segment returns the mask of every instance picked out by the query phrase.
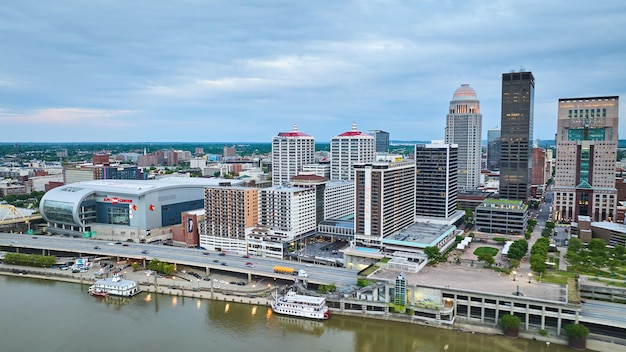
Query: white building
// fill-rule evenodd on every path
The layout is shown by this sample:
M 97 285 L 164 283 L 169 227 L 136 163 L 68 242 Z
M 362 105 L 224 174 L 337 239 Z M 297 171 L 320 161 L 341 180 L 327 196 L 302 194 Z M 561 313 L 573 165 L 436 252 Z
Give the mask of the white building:
M 333 219 L 340 219 L 350 215 L 354 214 L 355 202 L 355 191 L 354 182 L 340 180 L 338 181 L 330 181 L 326 184 L 326 188 L 324 190 L 324 220 Z
M 315 163 L 315 142 L 313 137 L 297 130 L 297 125 L 294 125 L 292 132 L 281 132 L 272 139 L 272 186 L 287 185 L 292 177 L 297 175 L 302 170 L 303 165 Z
M 296 236 L 315 230 L 316 224 L 316 198 L 315 189 L 311 188 L 302 188 L 292 187 L 274 186 L 272 187 L 259 189 L 259 224 L 271 228 L 276 236 L 280 237 L 285 241 L 290 241 Z
M 356 163 L 369 163 L 375 160 L 375 138 L 371 135 L 357 130 L 356 122 L 354 123 L 351 130 L 338 135 L 332 138 L 330 147 L 331 153 L 331 180 L 346 180 L 350 181 L 354 180 L 354 174 L 353 165 Z
M 481 141 L 482 115 L 480 112 L 480 104 L 475 91 L 467 84 L 463 84 L 456 90 L 450 103 L 449 112 L 446 119 L 445 142 L 449 144 L 454 144 L 458 145 L 458 187 L 460 191 L 478 189 L 480 182 L 481 160 Z
M 302 173 L 312 173 L 318 176 L 325 177 L 326 179 L 330 179 L 330 164 L 328 163 L 320 163 L 316 164 L 311 164 L 303 165 Z

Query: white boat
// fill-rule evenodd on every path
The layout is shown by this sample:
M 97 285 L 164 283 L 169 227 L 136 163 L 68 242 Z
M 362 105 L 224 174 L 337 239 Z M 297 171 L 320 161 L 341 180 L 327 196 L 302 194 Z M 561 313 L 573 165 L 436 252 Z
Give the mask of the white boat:
M 105 278 L 98 280 L 89 288 L 89 293 L 94 292 L 105 293 L 109 295 L 121 296 L 126 297 L 130 297 L 142 292 L 138 286 L 136 281 L 128 280 L 124 279 L 117 275 L 116 275 L 111 278 Z
M 284 315 L 302 317 L 323 320 L 330 318 L 330 311 L 329 311 L 324 297 L 316 297 L 297 294 L 297 293 L 291 290 L 283 295 L 273 294 L 274 301 L 270 304 L 273 312 Z

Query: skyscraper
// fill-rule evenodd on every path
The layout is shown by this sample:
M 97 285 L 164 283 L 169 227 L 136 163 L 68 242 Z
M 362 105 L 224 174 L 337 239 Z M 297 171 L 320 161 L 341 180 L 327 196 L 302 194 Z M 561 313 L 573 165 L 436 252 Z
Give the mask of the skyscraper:
M 616 221 L 617 191 L 615 185 L 615 173 L 617 156 L 619 101 L 617 96 L 596 97 L 559 99 L 556 143 L 557 147 L 556 158 L 553 214 L 554 220 L 578 221 L 578 215 L 589 216 L 594 221 Z
M 415 146 L 416 177 L 416 186 L 415 211 L 417 217 L 428 218 L 435 218 L 445 220 L 449 220 L 455 216 L 457 209 L 457 146 L 443 143 L 424 144 L 419 144 Z
M 487 129 L 487 169 L 492 171 L 499 170 L 501 146 L 500 140 L 500 136 L 501 132 L 499 128 L 492 129 Z
M 355 240 L 360 243 L 381 246 L 384 237 L 413 224 L 415 216 L 415 165 L 411 162 L 401 162 L 397 163 L 385 162 L 375 162 L 371 163 L 355 163 L 355 190 L 356 194 L 355 215 Z
M 390 144 L 389 137 L 389 133 L 381 130 L 373 130 L 369 132 L 372 133 L 374 137 L 375 141 L 375 152 L 378 153 L 388 153 Z
M 315 142 L 313 137 L 304 133 L 298 131 L 297 127 L 294 123 L 293 131 L 280 133 L 272 139 L 272 186 L 287 185 L 292 177 L 297 175 L 302 170 L 303 165 L 315 163 Z
M 474 190 L 478 188 L 480 180 L 481 162 L 481 145 L 482 115 L 480 112 L 480 104 L 475 91 L 467 84 L 463 84 L 456 90 L 450 103 L 449 112 L 446 119 L 445 142 L 449 144 L 454 144 L 458 145 L 458 188 L 463 191 Z
M 519 200 L 525 201 L 529 199 L 531 180 L 533 124 L 534 96 L 535 81 L 531 72 L 512 72 L 502 74 L 501 138 L 500 175 L 499 197 L 504 199 Z
M 331 139 L 330 151 L 331 163 L 331 180 L 345 180 L 352 181 L 354 178 L 353 164 L 360 162 L 372 162 L 375 158 L 374 136 L 357 130 L 356 123 L 353 123 L 352 130 L 343 133 L 336 136 Z

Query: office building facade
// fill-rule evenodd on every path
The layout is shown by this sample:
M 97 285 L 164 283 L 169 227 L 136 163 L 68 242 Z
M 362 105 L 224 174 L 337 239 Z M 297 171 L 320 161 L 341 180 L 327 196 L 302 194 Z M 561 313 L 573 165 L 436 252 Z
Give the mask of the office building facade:
M 354 220 L 355 228 L 355 241 L 365 245 L 382 246 L 382 238 L 413 224 L 415 215 L 414 207 L 415 201 L 415 166 L 413 162 L 390 163 L 386 162 L 376 162 L 372 163 L 354 163 L 355 173 L 355 195 L 356 199 Z
M 555 172 L 553 214 L 554 220 L 577 221 L 579 216 L 589 216 L 593 222 L 608 221 L 615 221 L 617 201 L 617 193 L 615 182 L 618 136 L 619 96 L 605 96 L 603 97 L 594 97 L 559 99 L 556 143 L 557 147 Z
M 477 189 L 479 187 L 481 166 L 481 147 L 482 115 L 480 112 L 480 104 L 475 91 L 467 84 L 463 84 L 454 92 L 446 119 L 445 142 L 449 144 L 454 144 L 458 145 L 458 189 L 461 191 L 468 191 Z
M 295 176 L 303 169 L 303 165 L 315 163 L 315 142 L 313 137 L 304 133 L 298 131 L 297 125 L 294 125 L 293 131 L 280 133 L 272 139 L 272 186 L 288 185 L 291 178 Z
M 389 151 L 390 142 L 389 137 L 389 133 L 385 131 L 379 130 L 373 130 L 369 132 L 374 136 L 375 142 L 375 152 L 378 153 L 388 153 Z
M 415 209 L 417 217 L 430 218 L 447 219 L 455 215 L 457 208 L 457 146 L 453 144 L 439 143 L 433 143 L 429 144 L 419 144 L 415 146 L 415 179 L 416 186 Z
M 495 129 L 487 129 L 487 163 L 486 167 L 488 170 L 495 171 L 499 170 L 500 166 L 500 153 L 501 149 L 500 140 L 500 134 L 501 132 L 499 128 Z
M 527 201 L 530 194 L 532 159 L 533 117 L 535 80 L 531 72 L 512 72 L 502 74 L 501 136 L 499 197 L 504 199 L 519 200 Z

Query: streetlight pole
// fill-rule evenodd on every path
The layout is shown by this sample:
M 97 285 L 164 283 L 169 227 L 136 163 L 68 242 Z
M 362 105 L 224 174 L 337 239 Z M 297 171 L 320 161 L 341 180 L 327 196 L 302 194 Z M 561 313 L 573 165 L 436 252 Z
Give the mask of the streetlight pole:
M 528 273 L 528 283 L 531 283 L 531 279 L 533 275 L 532 273 Z
M 197 291 L 199 291 L 199 285 L 200 279 L 197 279 Z
M 515 271 L 512 272 L 513 276 L 513 281 L 516 281 L 516 278 L 517 272 Z

